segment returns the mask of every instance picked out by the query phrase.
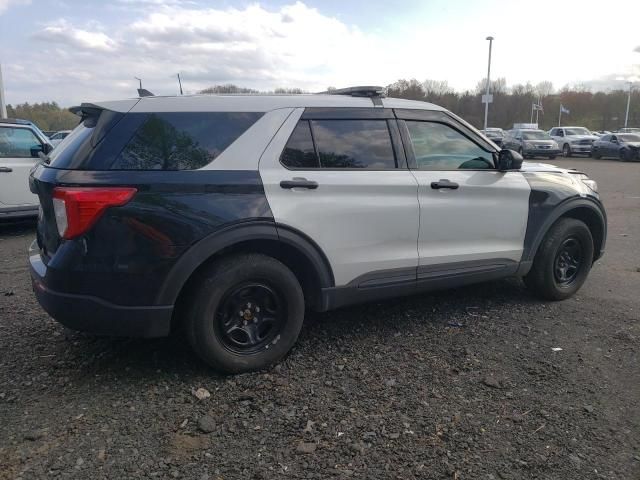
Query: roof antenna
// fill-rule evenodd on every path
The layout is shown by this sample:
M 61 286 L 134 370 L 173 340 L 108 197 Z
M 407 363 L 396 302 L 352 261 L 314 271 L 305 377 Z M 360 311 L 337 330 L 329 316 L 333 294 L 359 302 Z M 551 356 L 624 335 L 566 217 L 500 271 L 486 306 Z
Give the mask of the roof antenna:
M 179 82 L 180 95 L 183 95 L 183 91 L 181 81 L 180 75 L 181 74 L 177 73 L 178 82 Z
M 137 77 L 133 77 L 139 81 L 139 87 L 137 91 L 139 97 L 143 97 L 154 96 L 154 94 L 148 90 L 142 88 L 142 82 L 141 78 Z

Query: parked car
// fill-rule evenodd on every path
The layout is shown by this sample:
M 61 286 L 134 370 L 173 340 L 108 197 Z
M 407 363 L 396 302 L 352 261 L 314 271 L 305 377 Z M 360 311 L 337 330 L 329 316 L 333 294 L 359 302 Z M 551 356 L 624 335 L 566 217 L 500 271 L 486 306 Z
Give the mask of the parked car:
M 509 130 L 503 140 L 503 147 L 509 149 L 515 150 L 526 158 L 532 158 L 538 156 L 543 156 L 553 160 L 560 152 L 558 145 L 547 133 L 540 130 L 522 129 Z
M 619 128 L 616 132 L 613 133 L 627 133 L 640 134 L 640 128 L 630 127 Z
M 591 144 L 600 137 L 594 135 L 587 129 L 583 127 L 556 127 L 549 130 L 549 135 L 557 142 L 561 149 L 564 157 L 570 157 L 574 154 L 584 154 L 589 155 L 591 152 Z
M 480 130 L 483 134 L 497 145 L 502 146 L 505 134 L 503 129 L 499 128 L 488 128 L 485 130 Z
M 609 131 L 601 130 L 603 131 L 591 131 L 592 135 L 596 136 L 599 138 L 600 138 L 605 135 L 610 134 L 612 133 Z
M 50 137 L 50 141 L 51 143 L 54 147 L 56 146 L 65 138 L 71 133 L 71 130 L 62 130 L 57 132 Z
M 640 134 L 622 133 L 620 134 L 612 134 L 606 135 L 594 142 L 592 149 L 592 156 L 598 159 L 604 157 L 611 157 L 618 158 L 623 161 L 640 160 Z
M 74 109 L 84 120 L 32 173 L 30 185 L 40 198 L 42 213 L 29 257 L 35 295 L 48 314 L 70 328 L 104 334 L 157 337 L 181 327 L 194 350 L 206 363 L 226 373 L 262 369 L 282 358 L 296 342 L 306 311 L 325 311 L 348 305 L 511 276 L 523 277 L 530 288 L 546 300 L 568 299 L 582 286 L 593 264 L 603 253 L 606 235 L 605 212 L 598 196 L 596 183 L 581 173 L 547 165 L 525 164 L 516 152 L 499 149 L 465 121 L 442 108 L 428 103 L 381 97 L 379 88 L 361 87 L 314 95 L 261 95 L 153 97 L 87 104 Z
M 35 216 L 38 212 L 38 197 L 30 191 L 28 182 L 30 170 L 40 161 L 39 153 L 48 153 L 53 148 L 44 134 L 32 123 L 26 120 L 12 119 L 0 119 L 0 219 Z

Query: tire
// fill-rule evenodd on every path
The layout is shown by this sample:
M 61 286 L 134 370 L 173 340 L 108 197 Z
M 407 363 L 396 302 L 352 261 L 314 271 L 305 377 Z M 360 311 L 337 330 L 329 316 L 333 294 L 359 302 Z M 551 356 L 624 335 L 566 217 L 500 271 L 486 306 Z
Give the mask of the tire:
M 260 254 L 243 254 L 225 258 L 212 264 L 200 277 L 191 299 L 192 304 L 188 312 L 185 326 L 188 340 L 196 354 L 211 367 L 223 373 L 239 373 L 264 369 L 283 358 L 296 342 L 303 323 L 305 307 L 302 289 L 295 275 L 283 264 L 274 258 Z
M 556 159 L 556 155 L 549 155 L 548 158 L 550 160 L 554 160 Z
M 599 154 L 597 150 L 592 150 L 591 154 L 590 154 L 592 158 L 597 159 L 597 160 L 601 159 L 601 155 Z
M 572 156 L 571 148 L 570 148 L 569 144 L 565 144 L 563 145 L 563 149 L 562 151 L 563 157 L 568 158 Z
M 590 230 L 583 221 L 570 218 L 560 218 L 550 229 L 545 236 L 535 256 L 532 268 L 524 278 L 525 285 L 541 298 L 554 301 L 567 299 L 576 293 L 581 287 L 587 278 L 593 262 L 593 240 Z M 569 252 L 569 258 L 564 254 Z
M 619 151 L 619 157 L 622 162 L 626 162 L 631 160 L 632 158 L 632 154 L 630 150 L 624 148 Z

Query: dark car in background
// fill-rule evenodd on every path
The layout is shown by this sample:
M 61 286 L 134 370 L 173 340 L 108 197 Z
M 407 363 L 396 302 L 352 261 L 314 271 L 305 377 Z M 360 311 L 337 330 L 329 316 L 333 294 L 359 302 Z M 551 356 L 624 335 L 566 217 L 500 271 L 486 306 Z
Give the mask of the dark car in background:
M 502 147 L 505 134 L 504 130 L 500 128 L 488 128 L 481 131 L 483 134 L 497 145 Z
M 524 158 L 532 158 L 538 156 L 543 156 L 551 159 L 555 159 L 557 155 L 561 153 L 559 146 L 547 133 L 541 130 L 527 129 L 515 129 L 507 132 L 503 141 L 502 148 L 518 151 Z
M 604 157 L 610 157 L 617 158 L 623 161 L 640 161 L 640 134 L 628 133 L 616 133 L 606 135 L 595 141 L 592 146 L 592 157 L 598 159 Z

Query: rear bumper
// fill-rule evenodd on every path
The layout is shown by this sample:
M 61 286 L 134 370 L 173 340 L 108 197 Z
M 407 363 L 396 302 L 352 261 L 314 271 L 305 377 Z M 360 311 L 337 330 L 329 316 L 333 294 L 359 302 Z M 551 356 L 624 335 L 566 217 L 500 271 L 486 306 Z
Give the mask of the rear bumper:
M 0 220 L 4 219 L 23 218 L 38 217 L 38 205 L 30 205 L 28 206 L 4 206 L 0 207 Z
M 30 250 L 30 268 L 33 290 L 39 303 L 46 312 L 58 322 L 72 329 L 100 335 L 108 335 L 134 337 L 158 337 L 167 336 L 170 330 L 173 306 L 127 306 L 117 305 L 93 296 L 70 294 L 52 290 L 46 286 L 47 266 L 43 263 L 39 254 Z

